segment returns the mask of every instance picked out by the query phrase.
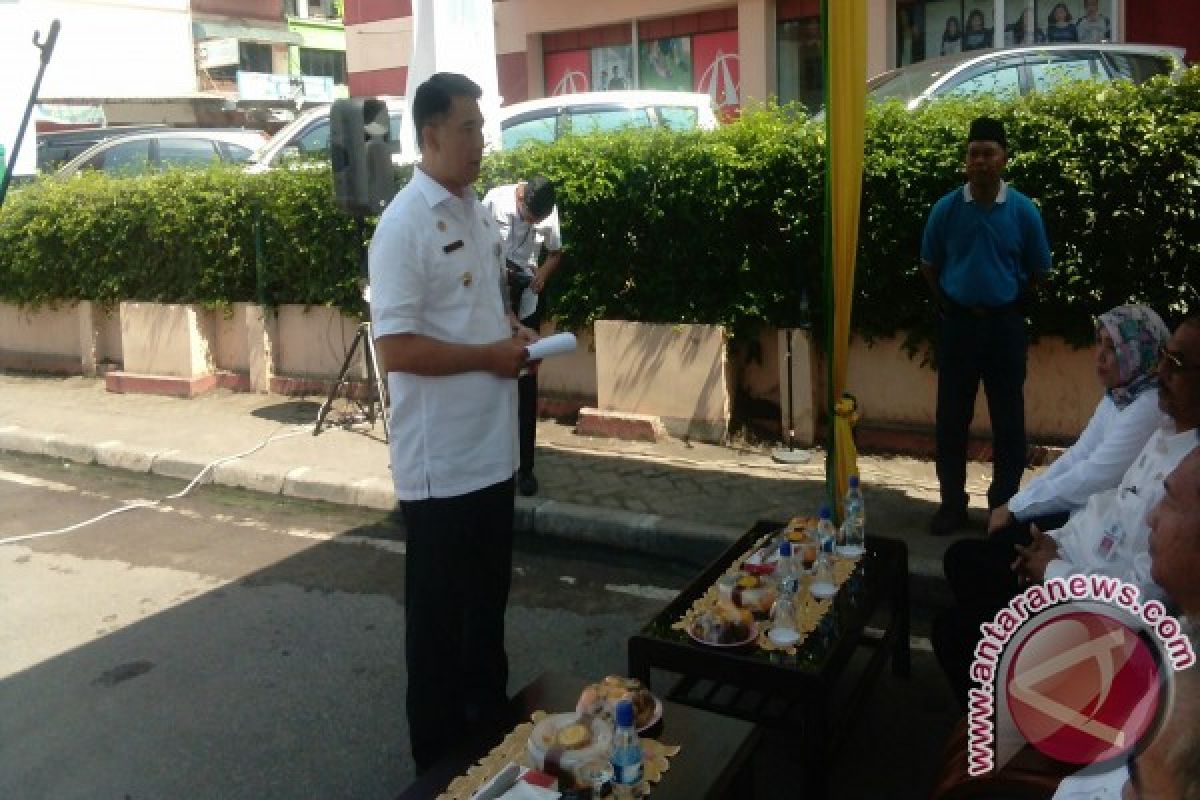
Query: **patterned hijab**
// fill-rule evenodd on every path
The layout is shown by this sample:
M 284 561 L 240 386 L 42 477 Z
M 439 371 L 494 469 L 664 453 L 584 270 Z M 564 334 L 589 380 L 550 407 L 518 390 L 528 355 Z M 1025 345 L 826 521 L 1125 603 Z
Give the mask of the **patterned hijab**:
M 1106 331 L 1114 343 L 1121 385 L 1106 391 L 1119 409 L 1123 409 L 1144 391 L 1158 387 L 1157 368 L 1158 354 L 1160 347 L 1166 344 L 1170 336 L 1169 331 L 1155 311 L 1143 305 L 1121 305 L 1099 316 L 1097 320 L 1097 329 Z

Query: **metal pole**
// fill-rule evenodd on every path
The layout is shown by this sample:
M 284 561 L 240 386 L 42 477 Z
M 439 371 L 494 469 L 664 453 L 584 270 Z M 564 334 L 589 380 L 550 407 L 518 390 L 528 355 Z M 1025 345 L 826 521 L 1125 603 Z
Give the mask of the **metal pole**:
M 40 39 L 40 32 L 35 31 L 33 35 L 33 45 L 40 50 L 40 63 L 33 87 L 23 116 L 8 164 L 3 176 L 0 180 L 0 208 L 5 200 L 22 142 L 32 111 L 40 90 L 40 85 L 46 68 L 53 51 L 61 27 L 59 19 L 54 19 L 51 24 L 46 41 L 42 43 Z

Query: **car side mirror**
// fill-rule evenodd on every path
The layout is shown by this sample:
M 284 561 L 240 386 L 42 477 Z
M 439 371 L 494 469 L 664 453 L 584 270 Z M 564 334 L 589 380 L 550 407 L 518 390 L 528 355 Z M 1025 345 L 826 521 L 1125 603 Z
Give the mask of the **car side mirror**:
M 301 152 L 299 147 L 295 145 L 290 145 L 284 147 L 281 151 L 280 157 L 281 161 L 286 161 L 299 159 L 301 155 Z

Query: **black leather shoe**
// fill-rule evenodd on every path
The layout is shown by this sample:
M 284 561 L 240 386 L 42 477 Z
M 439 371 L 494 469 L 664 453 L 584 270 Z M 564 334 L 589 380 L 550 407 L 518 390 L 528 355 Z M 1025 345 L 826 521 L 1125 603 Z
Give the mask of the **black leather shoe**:
M 930 522 L 929 531 L 932 536 L 945 536 L 950 535 L 968 526 L 968 517 L 966 508 L 962 506 L 950 506 L 942 504 Z
M 528 497 L 536 494 L 538 490 L 538 481 L 532 473 L 522 473 L 518 472 L 517 479 L 517 488 L 520 495 Z

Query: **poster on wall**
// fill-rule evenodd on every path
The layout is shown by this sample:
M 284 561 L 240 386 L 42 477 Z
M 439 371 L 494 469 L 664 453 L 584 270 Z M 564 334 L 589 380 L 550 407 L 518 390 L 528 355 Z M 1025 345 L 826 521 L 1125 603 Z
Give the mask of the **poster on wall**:
M 740 107 L 740 74 L 738 56 L 738 35 L 736 30 L 694 35 L 692 42 L 692 51 L 696 80 L 694 91 L 707 93 L 719 111 L 726 115 L 735 113 Z
M 641 42 L 639 46 L 639 88 L 686 91 L 692 91 L 693 81 L 691 42 L 689 37 L 674 37 Z
M 622 46 L 599 47 L 591 49 L 591 80 L 595 91 L 632 89 L 633 59 L 631 44 Z
M 995 16 L 994 3 L 989 0 L 980 0 L 976 2 L 969 1 L 963 5 L 964 17 L 961 50 L 965 51 L 983 49 L 992 47 L 999 43 L 995 34 Z
M 925 21 L 925 8 L 923 4 L 897 5 L 896 16 L 896 66 L 904 66 L 924 60 L 926 56 L 924 32 L 926 28 Z
M 589 50 L 576 50 L 544 55 L 545 92 L 547 96 L 553 96 L 591 91 L 591 84 L 588 74 L 590 70 Z

